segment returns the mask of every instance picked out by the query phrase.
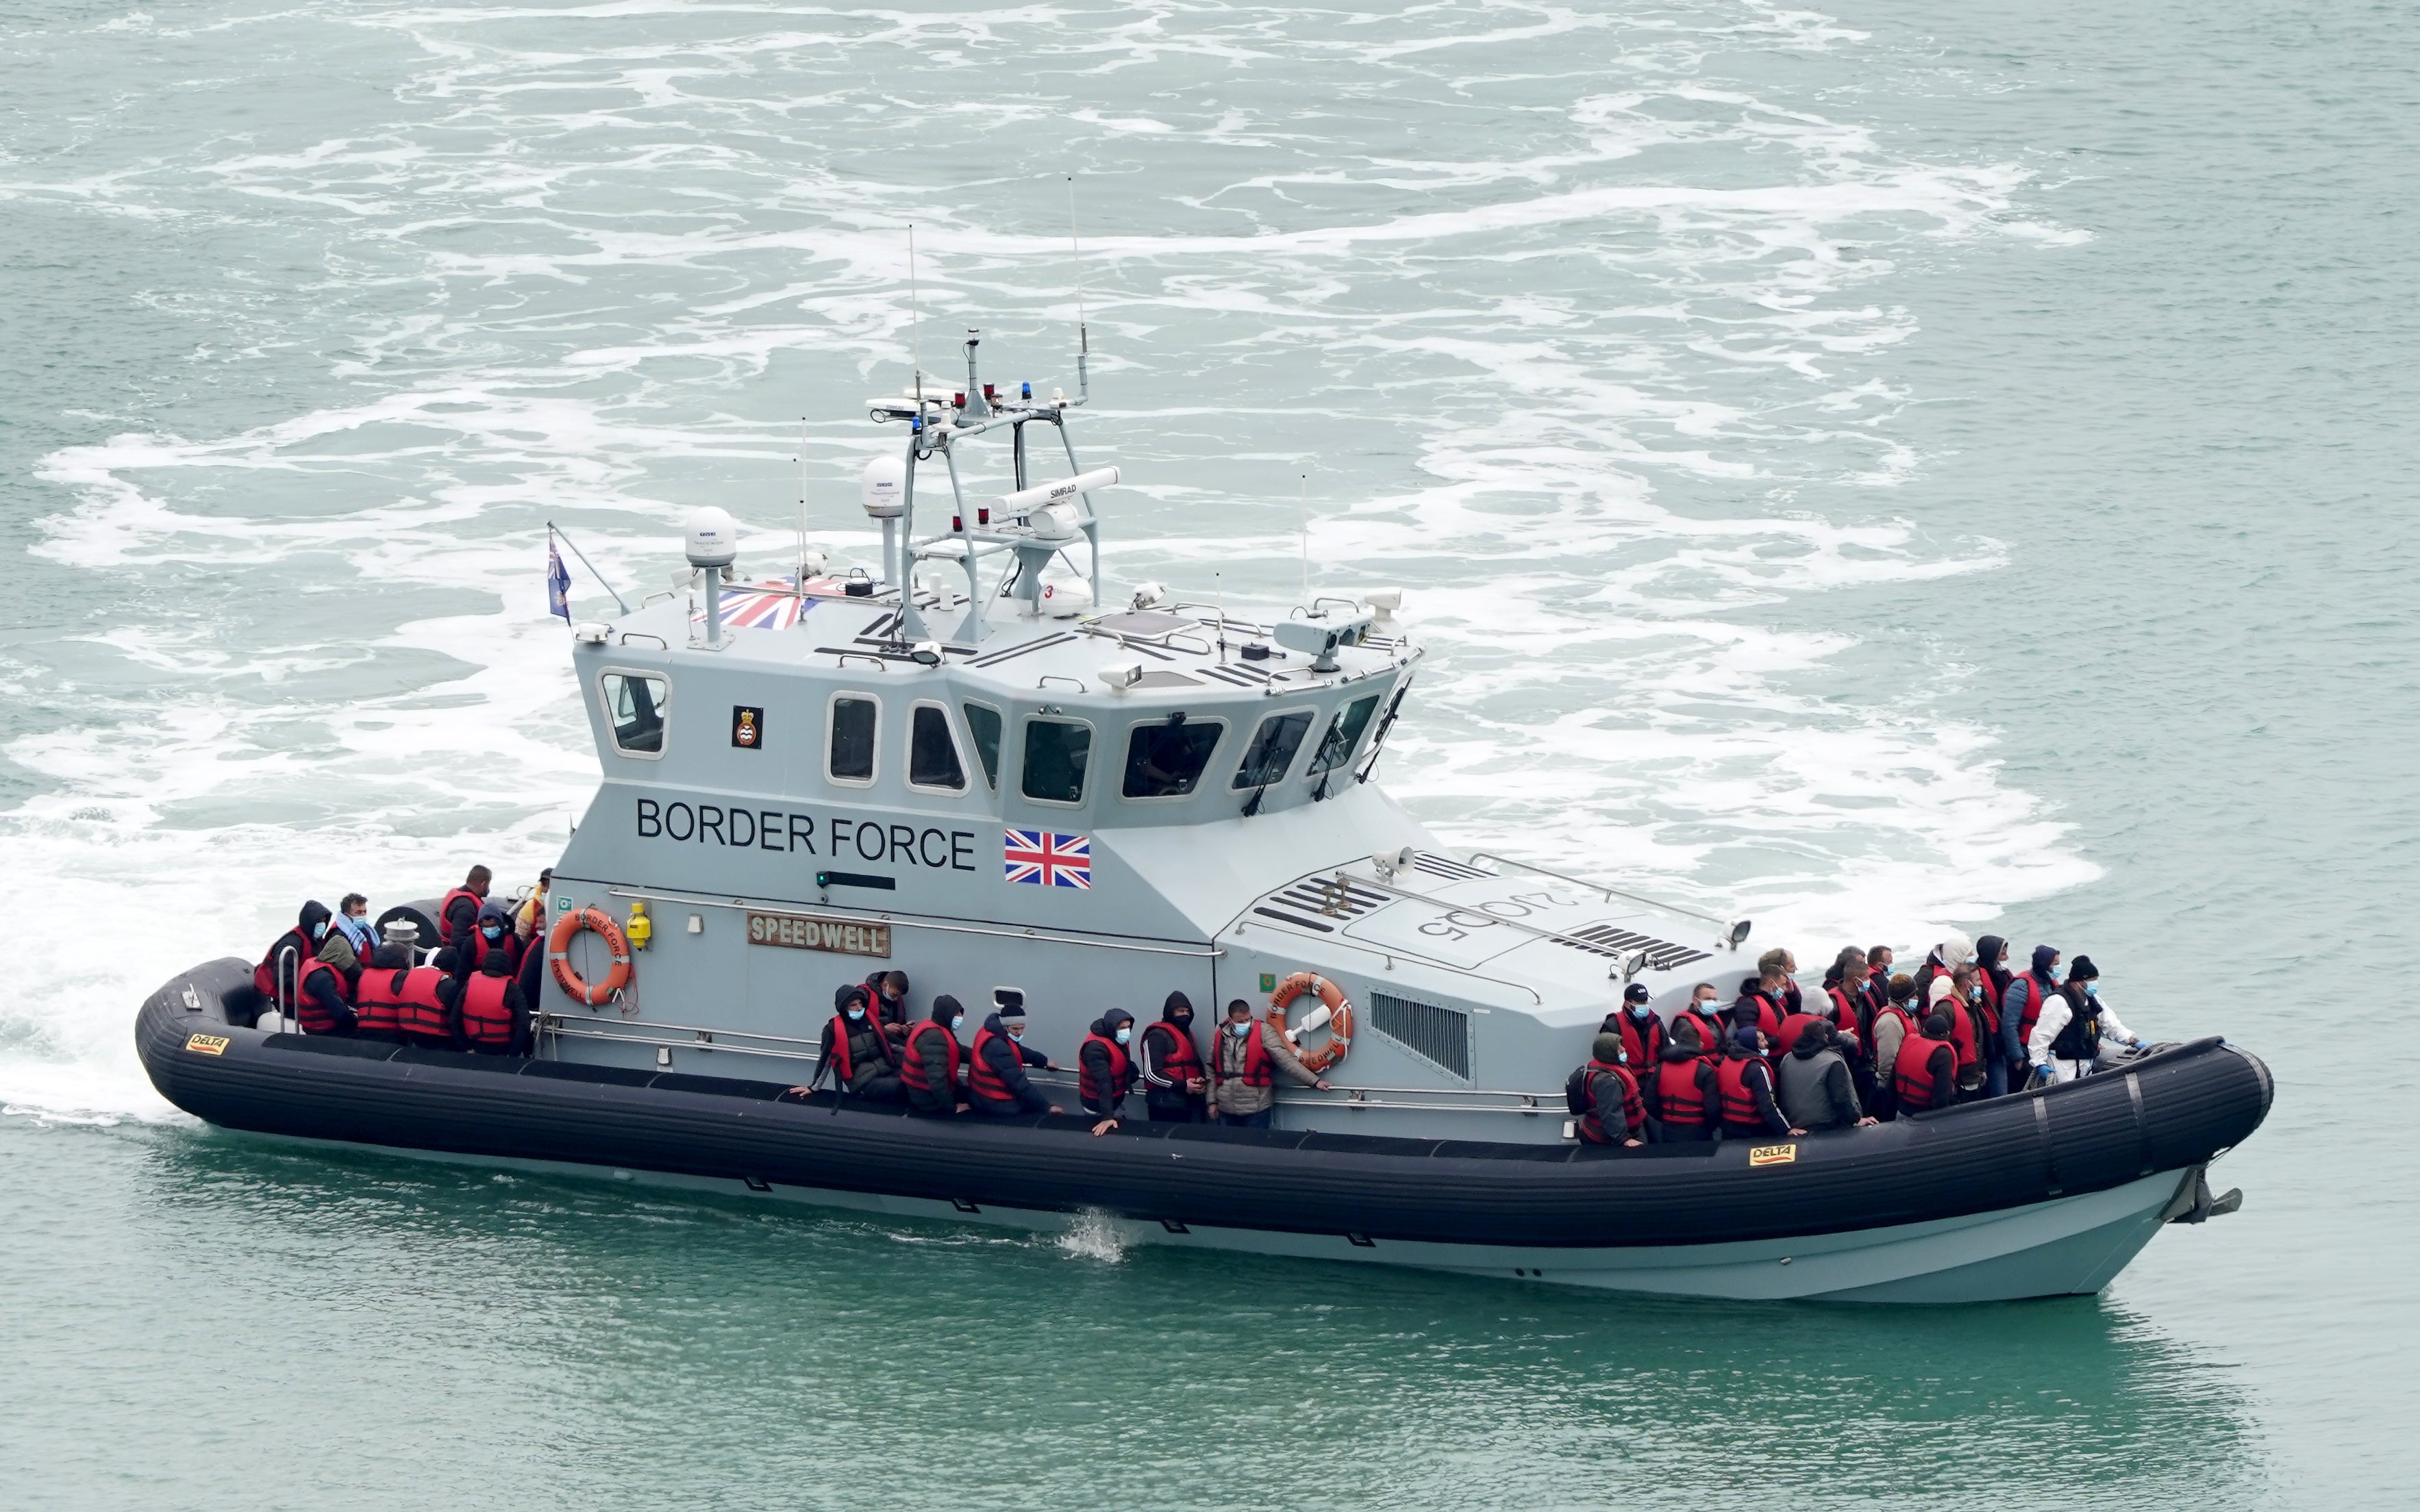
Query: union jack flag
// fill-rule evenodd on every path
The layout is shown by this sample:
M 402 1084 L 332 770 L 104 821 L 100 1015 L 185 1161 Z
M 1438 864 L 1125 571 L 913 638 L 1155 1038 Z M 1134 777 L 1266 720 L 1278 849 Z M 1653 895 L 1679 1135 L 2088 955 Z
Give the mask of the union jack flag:
M 730 628 L 785 629 L 799 623 L 803 601 L 787 591 L 768 591 L 760 587 L 723 588 L 721 597 L 723 624 Z M 703 624 L 705 617 L 703 609 L 692 615 L 692 623 Z
M 1089 889 L 1091 886 L 1090 864 L 1090 840 L 1087 836 L 1010 828 L 1005 831 L 1004 861 L 1005 878 L 1010 883 Z

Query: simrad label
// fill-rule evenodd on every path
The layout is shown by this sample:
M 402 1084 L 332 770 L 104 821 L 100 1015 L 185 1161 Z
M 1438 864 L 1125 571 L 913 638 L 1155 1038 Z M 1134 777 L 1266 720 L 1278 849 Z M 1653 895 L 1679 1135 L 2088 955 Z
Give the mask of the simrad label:
M 891 925 L 887 924 L 754 912 L 748 913 L 748 940 L 752 944 L 885 958 L 890 956 Z

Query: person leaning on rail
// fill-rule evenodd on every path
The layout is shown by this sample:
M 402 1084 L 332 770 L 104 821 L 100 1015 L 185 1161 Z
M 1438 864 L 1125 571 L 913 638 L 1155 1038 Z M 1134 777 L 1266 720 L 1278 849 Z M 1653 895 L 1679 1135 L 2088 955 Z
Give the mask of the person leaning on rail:
M 2039 1081 L 2063 1083 L 2105 1068 L 2104 1046 L 2115 1041 L 2138 1051 L 2143 1043 L 2098 997 L 2098 971 L 2088 956 L 2077 956 L 2062 987 L 2046 1002 L 2028 1043 L 2034 1075 Z
M 1304 1066 L 1279 1030 L 1264 1020 L 1252 1019 L 1250 1004 L 1240 997 L 1228 1004 L 1228 1022 L 1218 1037 L 1212 1057 L 1216 1082 L 1213 1098 L 1221 1125 L 1264 1128 L 1271 1125 L 1279 1072 L 1301 1085 L 1326 1090 L 1332 1086 Z

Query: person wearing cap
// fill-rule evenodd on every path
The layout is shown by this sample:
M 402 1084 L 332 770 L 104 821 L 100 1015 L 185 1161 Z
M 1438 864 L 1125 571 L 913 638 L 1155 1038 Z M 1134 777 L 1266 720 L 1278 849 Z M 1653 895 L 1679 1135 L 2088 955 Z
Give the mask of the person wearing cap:
M 1276 1076 L 1280 1073 L 1298 1084 L 1327 1091 L 1331 1085 L 1305 1067 L 1279 1029 L 1252 1017 L 1250 1003 L 1238 997 L 1228 1004 L 1228 1018 L 1212 1053 L 1213 1100 L 1222 1125 L 1268 1129 L 1271 1124 L 1276 1095 Z
M 995 990 L 996 1009 L 977 1033 L 969 1064 L 968 1099 L 970 1112 L 996 1118 L 1015 1118 L 1063 1111 L 1032 1086 L 1025 1068 L 1055 1069 L 1045 1056 L 1021 1044 L 1027 1024 L 1022 995 L 1013 989 Z
M 1775 1100 L 1772 1068 L 1763 1055 L 1767 1041 L 1761 1031 L 1748 1025 L 1736 1027 L 1716 1071 L 1723 1132 L 1729 1137 L 1798 1136 L 1807 1133 L 1783 1115 Z
M 547 918 L 547 901 L 553 875 L 552 868 L 545 868 L 539 872 L 535 890 L 522 900 L 514 912 L 513 921 L 515 937 L 525 944 L 533 939 Z
M 1720 1093 L 1716 1060 L 1706 1053 L 1698 1017 L 1686 1014 L 1675 1019 L 1658 1063 L 1652 1072 L 1653 1115 L 1658 1140 L 1665 1143 L 1703 1141 L 1714 1137 L 1720 1122 Z
M 1844 1040 L 1828 1021 L 1810 1017 L 1804 1024 L 1790 1053 L 1782 1057 L 1777 1077 L 1777 1103 L 1788 1123 L 1812 1132 L 1867 1126 L 1878 1121 L 1866 1114 L 1855 1088 L 1854 1078 L 1841 1046 Z
M 2029 970 L 2011 978 L 2001 996 L 1997 1028 L 2002 1056 L 2013 1069 L 2011 1075 L 2021 1078 L 2031 1073 L 2028 1043 L 2044 1007 L 2058 994 L 2057 972 L 2062 954 L 2053 946 L 2043 944 L 2033 947 Z
M 1652 1080 L 1654 1068 L 1660 1065 L 1668 1032 L 1652 1006 L 1650 990 L 1644 982 L 1632 981 L 1624 990 L 1622 1009 L 1606 1015 L 1599 1031 L 1619 1034 L 1625 1055 L 1624 1063 L 1636 1076 Z M 1645 1087 L 1640 1089 L 1652 1099 Z
M 1624 1063 L 1628 1055 L 1620 1032 L 1600 1031 L 1593 1039 L 1590 1060 L 1575 1071 L 1567 1088 L 1576 1116 L 1576 1134 L 1588 1144 L 1637 1147 L 1646 1142 L 1647 1112 L 1636 1080 Z
M 2125 1027 L 2098 997 L 2098 971 L 2088 956 L 2079 955 L 2071 965 L 2066 981 L 2045 1005 L 2028 1041 L 2029 1062 L 2036 1079 L 2061 1084 L 2090 1073 L 2096 1069 L 2105 1044 L 2116 1041 L 2139 1050 L 2141 1040 Z

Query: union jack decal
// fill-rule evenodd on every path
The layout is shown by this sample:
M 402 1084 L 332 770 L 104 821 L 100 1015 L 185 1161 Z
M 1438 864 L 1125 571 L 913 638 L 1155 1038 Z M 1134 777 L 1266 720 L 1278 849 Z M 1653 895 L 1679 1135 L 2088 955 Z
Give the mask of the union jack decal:
M 786 629 L 799 623 L 804 601 L 789 592 L 743 587 L 722 589 L 721 601 L 723 623 L 729 628 Z M 703 609 L 692 615 L 692 624 L 704 624 L 705 616 Z
M 1087 889 L 1091 888 L 1089 836 L 1010 828 L 1005 831 L 1004 875 L 1009 883 Z

